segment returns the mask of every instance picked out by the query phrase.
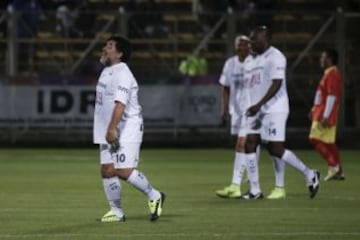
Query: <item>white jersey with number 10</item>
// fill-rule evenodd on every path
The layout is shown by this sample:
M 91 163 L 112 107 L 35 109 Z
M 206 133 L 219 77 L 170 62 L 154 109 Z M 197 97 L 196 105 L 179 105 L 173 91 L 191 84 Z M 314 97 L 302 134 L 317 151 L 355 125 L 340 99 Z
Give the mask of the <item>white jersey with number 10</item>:
M 133 75 L 128 67 L 125 63 L 119 63 L 103 69 L 96 87 L 96 98 L 94 116 L 94 122 L 93 137 L 94 143 L 101 144 L 105 144 L 107 143 L 105 138 L 108 126 L 110 122 L 115 104 L 115 100 L 123 103 L 126 107 L 118 127 L 120 138 L 120 142 L 131 142 L 138 143 L 142 141 L 142 110 L 138 100 L 138 85 Z

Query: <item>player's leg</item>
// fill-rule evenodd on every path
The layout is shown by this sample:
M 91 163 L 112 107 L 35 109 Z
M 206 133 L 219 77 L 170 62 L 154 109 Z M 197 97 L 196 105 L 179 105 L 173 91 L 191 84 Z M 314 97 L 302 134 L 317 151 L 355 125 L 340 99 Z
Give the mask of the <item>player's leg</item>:
M 231 126 L 231 135 L 236 135 L 237 137 L 233 169 L 231 184 L 222 189 L 216 191 L 216 195 L 220 197 L 227 198 L 241 198 L 241 192 L 240 188 L 242 181 L 244 171 L 246 167 L 245 152 L 244 154 L 245 146 L 245 136 L 244 131 L 240 131 L 240 129 L 245 126 L 241 126 L 243 121 L 242 117 L 237 114 L 233 114 L 231 121 L 232 121 Z
M 315 149 L 322 157 L 327 163 L 328 166 L 336 166 L 336 162 L 334 161 L 331 160 L 333 159 L 329 157 L 330 153 L 328 144 L 325 143 L 319 140 L 314 138 L 310 138 L 310 141 L 313 146 Z
M 310 198 L 314 198 L 317 193 L 319 186 L 319 177 L 320 175 L 318 171 L 308 168 L 291 150 L 287 149 L 284 148 L 284 143 L 282 142 L 269 142 L 269 151 L 271 155 L 280 159 L 284 161 L 291 166 L 303 174 L 307 182 L 307 185 L 310 192 Z
M 273 114 L 265 114 L 263 118 L 263 126 L 262 130 L 261 137 L 268 142 L 275 141 L 285 141 L 285 131 L 284 127 L 286 123 L 287 115 L 286 113 L 280 120 L 276 119 L 272 119 Z M 285 167 L 286 163 L 280 158 L 272 154 L 271 153 L 271 144 L 267 144 L 268 150 L 272 159 L 275 178 L 275 187 L 267 197 L 267 199 L 282 199 L 286 198 L 285 181 Z M 281 123 L 278 122 L 281 121 Z
M 241 170 L 241 169 L 243 165 L 242 160 L 242 156 L 240 156 L 235 150 L 235 154 L 233 168 L 233 172 L 231 181 L 230 185 L 226 186 L 223 188 L 215 192 L 217 196 L 224 198 L 238 198 L 241 196 L 241 192 L 240 187 L 242 179 L 242 174 L 243 170 Z M 233 113 L 231 116 L 231 127 L 230 132 L 232 136 L 238 136 L 238 134 L 241 122 L 241 117 L 238 113 Z M 237 142 L 239 141 L 237 138 Z
M 100 153 L 101 171 L 103 186 L 105 194 L 110 206 L 110 210 L 101 218 L 101 222 L 112 222 L 125 221 L 124 214 L 121 205 L 121 184 L 118 177 L 116 175 L 116 171 L 115 171 L 113 159 L 110 152 L 110 147 L 106 144 L 102 144 L 100 147 Z
M 162 208 L 165 198 L 165 194 L 153 188 L 146 176 L 136 168 L 138 164 L 139 160 L 139 156 L 140 148 L 141 143 L 122 143 L 117 153 L 114 154 L 115 160 L 115 167 L 117 176 L 121 179 L 127 181 L 130 185 L 147 195 L 149 202 L 148 202 L 151 214 L 149 219 L 152 221 L 156 221 L 161 214 Z
M 328 166 L 328 173 L 324 180 L 327 181 L 331 179 L 337 179 L 338 174 L 343 177 L 341 164 L 340 160 L 340 156 L 338 148 L 335 143 L 336 135 L 336 125 L 328 128 L 324 128 L 319 122 L 315 121 L 312 124 L 309 136 L 310 141 L 314 147 L 326 161 Z M 340 179 L 345 179 L 343 178 L 340 177 Z
M 259 178 L 258 156 L 256 152 L 257 152 L 257 148 L 260 143 L 260 135 L 258 134 L 249 134 L 246 138 L 245 150 L 246 154 L 245 153 L 246 163 L 246 168 L 249 180 L 250 186 L 250 191 L 242 196 L 242 198 L 247 199 L 262 199 L 263 195 L 260 187 Z
M 328 171 L 327 176 L 325 176 L 324 180 L 327 181 L 331 179 L 336 175 L 339 170 L 338 162 L 336 158 L 336 152 L 333 152 L 330 144 L 325 143 L 317 139 L 312 138 L 310 141 L 314 147 L 315 149 L 322 157 L 327 163 L 328 167 Z
M 334 167 L 330 169 L 329 167 L 329 170 L 328 175 L 323 179 L 326 181 L 334 179 L 335 180 L 343 180 L 345 179 L 343 171 L 341 162 L 339 149 L 337 145 L 334 143 L 330 144 L 327 145 L 329 145 L 330 157 L 331 161 L 335 162 L 336 163 L 335 167 Z M 336 172 L 335 173 L 335 174 L 332 173 Z
M 279 158 L 274 156 L 272 156 L 273 165 L 275 176 L 275 187 L 267 197 L 267 199 L 282 199 L 286 198 L 285 181 L 285 162 Z
M 216 195 L 220 197 L 227 198 L 240 198 L 241 196 L 241 192 L 240 188 L 242 181 L 244 172 L 246 168 L 246 162 L 244 149 L 245 145 L 245 137 L 238 137 L 236 144 L 235 150 L 235 154 L 233 170 L 232 180 L 230 185 L 225 187 L 225 188 L 216 191 Z
M 288 114 L 284 113 L 284 114 L 277 113 L 277 114 L 272 113 L 270 114 L 266 114 L 263 121 L 264 127 L 261 133 L 262 138 L 268 142 L 267 148 L 271 156 L 285 162 L 294 168 L 299 171 L 305 176 L 310 193 L 310 197 L 312 198 L 316 195 L 319 185 L 319 173 L 315 170 L 310 169 L 291 151 L 285 148 L 284 142 L 285 142 L 286 123 Z

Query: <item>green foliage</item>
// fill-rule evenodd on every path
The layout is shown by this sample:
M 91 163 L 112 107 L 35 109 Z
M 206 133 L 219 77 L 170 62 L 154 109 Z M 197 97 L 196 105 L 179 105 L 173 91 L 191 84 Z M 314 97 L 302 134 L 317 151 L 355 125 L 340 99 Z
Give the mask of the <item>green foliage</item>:
M 17 149 L 9 150 L 1 149 L 0 157 L 0 239 L 77 239 L 81 240 L 108 239 L 225 239 L 312 239 L 360 239 L 359 225 L 360 219 L 360 194 L 357 186 L 360 181 L 360 162 L 356 160 L 360 151 L 343 151 L 342 154 L 347 180 L 342 182 L 322 182 L 318 196 L 314 200 L 309 199 L 303 176 L 287 166 L 286 181 L 287 198 L 283 200 L 268 200 L 250 201 L 221 199 L 215 196 L 214 191 L 230 183 L 233 160 L 233 151 L 220 149 L 214 150 L 142 150 L 140 168 L 150 180 L 154 186 L 167 194 L 162 217 L 155 224 L 149 221 L 146 197 L 123 182 L 123 205 L 127 219 L 125 223 L 102 224 L 97 221 L 108 209 L 100 180 L 98 154 L 98 150 L 27 150 Z M 266 196 L 274 186 L 272 164 L 267 154 L 263 152 L 260 164 L 261 185 Z M 297 151 L 296 153 L 309 165 L 318 169 L 325 175 L 327 169 L 323 160 L 313 151 Z M 248 187 L 245 183 L 241 191 L 246 192 Z

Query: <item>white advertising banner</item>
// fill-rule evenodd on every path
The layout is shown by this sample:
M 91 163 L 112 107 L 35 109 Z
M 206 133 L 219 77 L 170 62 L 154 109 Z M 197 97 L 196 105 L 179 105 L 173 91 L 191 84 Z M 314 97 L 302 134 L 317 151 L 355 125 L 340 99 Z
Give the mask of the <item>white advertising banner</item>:
M 91 127 L 93 119 L 93 107 L 95 96 L 94 86 L 0 86 L 0 127 L 20 126 L 37 127 Z M 220 94 L 219 87 L 215 85 L 201 85 L 189 87 L 177 86 L 141 86 L 139 95 L 141 104 L 143 108 L 143 115 L 146 125 L 167 126 L 178 125 L 190 126 L 219 125 L 221 121 L 219 113 L 220 105 Z

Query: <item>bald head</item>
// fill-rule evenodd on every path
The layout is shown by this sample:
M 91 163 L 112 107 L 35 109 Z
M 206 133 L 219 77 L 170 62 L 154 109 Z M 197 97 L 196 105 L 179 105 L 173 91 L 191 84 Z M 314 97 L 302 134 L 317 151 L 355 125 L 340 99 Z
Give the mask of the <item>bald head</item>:
M 261 54 L 262 53 L 269 47 L 269 32 L 267 27 L 265 26 L 259 26 L 255 28 L 255 30 L 251 33 L 250 37 L 251 41 L 251 46 L 254 52 Z

